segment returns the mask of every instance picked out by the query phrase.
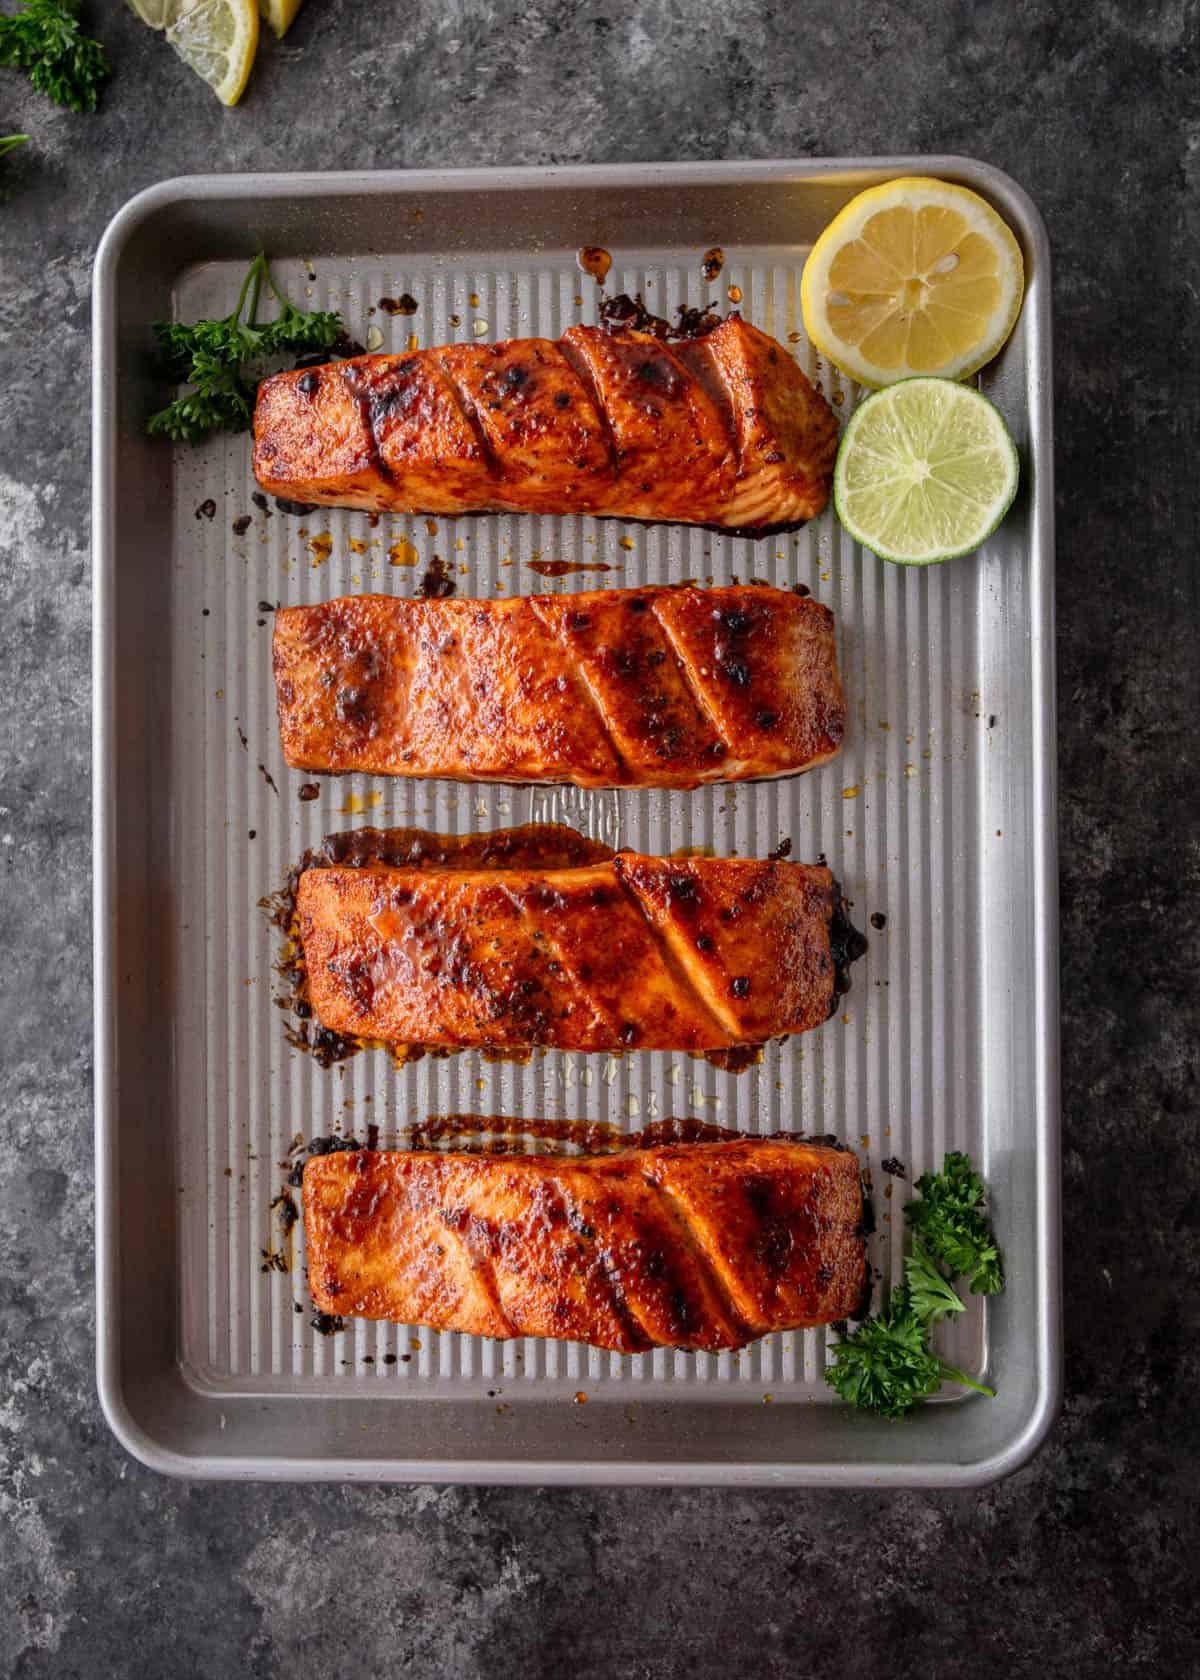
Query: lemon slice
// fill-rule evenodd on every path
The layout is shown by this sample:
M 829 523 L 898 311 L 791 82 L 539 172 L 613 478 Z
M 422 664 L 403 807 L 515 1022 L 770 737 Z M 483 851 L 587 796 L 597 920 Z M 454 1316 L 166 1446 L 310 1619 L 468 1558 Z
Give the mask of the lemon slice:
M 211 86 L 219 99 L 228 107 L 236 104 L 243 91 L 253 65 L 258 43 L 259 19 L 257 0 L 195 0 L 192 4 L 176 5 L 176 15 L 167 23 L 166 38 L 182 59 Z
M 918 374 L 963 380 L 990 360 L 1007 340 L 1020 310 L 1024 285 L 1022 254 L 1013 233 L 991 206 L 968 188 L 930 178 L 907 176 L 867 190 L 852 200 L 822 233 L 809 255 L 802 277 L 801 298 L 805 329 L 815 346 L 854 380 L 877 387 Z
M 834 471 L 834 503 L 839 519 L 852 538 L 885 559 L 908 566 L 935 563 L 973 551 L 996 529 L 1013 500 L 1019 480 L 1018 456 L 1000 412 L 975 388 L 942 378 L 920 377 L 901 381 L 868 397 L 858 408 L 845 429 Z
M 173 21 L 175 14 L 179 8 L 180 0 L 127 0 L 128 6 L 143 23 L 156 30 L 162 30 Z
M 277 38 L 282 38 L 290 27 L 300 7 L 302 0 L 259 0 L 261 16 L 267 23 Z

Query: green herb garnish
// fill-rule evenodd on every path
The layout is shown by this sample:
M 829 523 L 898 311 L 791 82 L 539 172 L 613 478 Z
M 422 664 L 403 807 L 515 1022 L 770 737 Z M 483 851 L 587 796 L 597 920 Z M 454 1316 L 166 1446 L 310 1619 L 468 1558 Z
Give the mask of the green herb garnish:
M 923 1175 L 915 1184 L 919 1199 L 908 1202 L 903 1212 L 915 1234 L 919 1234 L 933 1258 L 956 1276 L 965 1276 L 972 1293 L 994 1294 L 1003 1290 L 1005 1280 L 1001 1257 L 989 1221 L 981 1211 L 985 1198 L 984 1186 L 965 1153 L 954 1152 L 946 1154 L 942 1173 Z
M 939 1358 L 929 1347 L 928 1322 L 919 1315 L 905 1286 L 895 1288 L 883 1309 L 842 1337 L 833 1349 L 835 1363 L 826 1370 L 825 1378 L 845 1400 L 893 1419 L 906 1415 L 918 1401 L 937 1391 L 944 1380 L 955 1380 L 991 1397 L 995 1392 Z
M 280 353 L 329 350 L 345 330 L 339 313 L 326 311 L 306 312 L 296 308 L 275 286 L 266 255 L 260 250 L 247 271 L 235 309 L 225 318 L 188 323 L 156 322 L 154 329 L 162 354 L 164 372 L 173 382 L 191 385 L 194 389 L 149 418 L 147 432 L 166 435 L 176 441 L 196 442 L 221 429 L 237 433 L 248 429 L 253 413 L 255 382 L 245 371 L 247 365 Z M 280 307 L 280 314 L 272 322 L 258 323 L 257 313 L 264 286 Z
M 78 23 L 79 0 L 18 0 L 21 8 L 16 14 L 0 16 L 0 65 L 25 70 L 34 88 L 61 105 L 79 113 L 95 111 L 101 85 L 112 72 L 104 46 L 83 34 Z
M 942 1317 L 960 1313 L 965 1310 L 964 1304 L 951 1284 L 939 1269 L 920 1239 L 914 1239 L 913 1251 L 904 1261 L 906 1285 L 912 1309 L 923 1324 L 931 1325 Z
M 2 157 L 22 144 L 29 142 L 29 136 L 24 134 L 16 134 L 7 136 L 0 136 L 0 157 Z
M 941 1359 L 930 1346 L 930 1330 L 941 1318 L 965 1311 L 963 1302 L 942 1267 L 948 1265 L 956 1276 L 966 1275 L 977 1292 L 994 1294 L 1004 1287 L 1003 1265 L 989 1222 L 980 1210 L 985 1190 L 965 1154 L 947 1154 L 942 1173 L 924 1175 L 917 1183 L 918 1199 L 907 1204 L 904 1211 L 914 1230 L 913 1251 L 905 1260 L 905 1284 L 893 1288 L 882 1310 L 841 1335 L 824 1378 L 846 1401 L 892 1418 L 902 1417 L 949 1379 L 994 1398 L 994 1391 Z

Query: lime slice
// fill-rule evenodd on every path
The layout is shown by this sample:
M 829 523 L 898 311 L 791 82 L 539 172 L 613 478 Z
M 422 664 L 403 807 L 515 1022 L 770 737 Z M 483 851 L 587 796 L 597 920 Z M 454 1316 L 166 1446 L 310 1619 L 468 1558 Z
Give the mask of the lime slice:
M 182 59 L 212 87 L 221 102 L 231 107 L 240 98 L 253 65 L 258 43 L 259 17 L 257 0 L 195 0 L 177 8 L 177 14 L 167 25 L 166 38 Z
M 282 38 L 290 27 L 303 0 L 259 0 L 261 14 L 277 38 Z
M 932 564 L 974 551 L 996 529 L 1014 498 L 1020 474 L 1014 443 L 997 408 L 975 389 L 947 379 L 927 377 L 900 381 L 868 397 L 853 414 L 841 442 L 834 475 L 834 502 L 839 519 L 852 538 L 885 559 L 904 565 Z

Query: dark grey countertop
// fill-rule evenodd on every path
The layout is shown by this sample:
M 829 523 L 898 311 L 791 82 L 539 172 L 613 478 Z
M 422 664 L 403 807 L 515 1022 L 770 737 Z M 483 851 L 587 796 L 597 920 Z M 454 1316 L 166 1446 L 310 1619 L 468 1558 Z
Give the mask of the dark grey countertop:
M 0 1106 L 0 1675 L 97 1677 L 574 1674 L 578 1676 L 1087 1676 L 1200 1670 L 1198 1238 L 1196 720 L 1198 715 L 1196 470 L 1200 232 L 1200 13 L 1194 0 L 1068 7 L 1037 0 L 925 4 L 664 0 L 418 0 L 406 7 L 309 0 L 285 46 L 265 48 L 244 105 L 229 113 L 120 7 L 87 6 L 118 67 L 94 119 L 63 114 L 0 70 L 0 131 L 28 129 L 35 143 L 7 161 L 0 217 L 0 671 L 11 708 L 0 738 Z M 194 171 L 893 153 L 968 152 L 1022 181 L 1046 216 L 1055 255 L 1064 1061 L 1066 1397 L 1061 1420 L 1038 1459 L 1007 1482 L 977 1494 L 520 1491 L 176 1485 L 130 1461 L 101 1421 L 93 1386 L 89 938 L 89 284 L 93 248 L 118 205 L 157 178 Z

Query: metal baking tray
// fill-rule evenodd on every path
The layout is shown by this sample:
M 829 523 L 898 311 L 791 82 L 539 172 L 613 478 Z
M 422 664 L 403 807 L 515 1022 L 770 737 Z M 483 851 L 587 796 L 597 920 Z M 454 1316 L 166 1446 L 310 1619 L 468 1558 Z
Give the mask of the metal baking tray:
M 553 1483 L 979 1485 L 1024 1463 L 1054 1418 L 1060 1381 L 1050 282 L 1045 228 L 1024 192 L 999 171 L 960 157 L 921 158 L 176 179 L 142 193 L 116 216 L 99 248 L 95 286 L 95 881 L 98 1371 L 104 1413 L 131 1453 L 160 1470 L 199 1476 Z M 847 542 L 831 513 L 782 539 L 569 518 L 386 519 L 327 509 L 303 519 L 255 506 L 246 437 L 176 451 L 142 433 L 157 402 L 148 322 L 227 312 L 248 258 L 262 244 L 293 297 L 340 308 L 357 337 L 378 326 L 385 347 L 545 333 L 596 317 L 597 287 L 575 261 L 585 244 L 613 253 L 609 290 L 641 291 L 660 314 L 740 289 L 743 313 L 788 344 L 845 417 L 860 393 L 816 357 L 800 333 L 798 280 L 811 241 L 853 193 L 891 175 L 918 171 L 965 181 L 996 204 L 1023 242 L 1029 285 L 1017 331 L 982 381 L 1015 432 L 1024 484 L 1007 522 L 978 556 L 922 571 L 889 567 Z M 281 1242 L 271 1207 L 292 1141 L 378 1125 L 384 1145 L 431 1114 L 616 1120 L 696 1116 L 753 1131 L 833 1132 L 859 1150 L 873 1180 L 880 1226 L 870 1248 L 884 1288 L 899 1264 L 904 1226 L 882 1160 L 898 1157 L 911 1179 L 958 1145 L 983 1165 L 1008 1263 L 1008 1292 L 954 1326 L 951 1356 L 998 1387 L 995 1402 L 950 1395 L 897 1425 L 844 1408 L 823 1383 L 824 1332 L 772 1337 L 737 1355 L 618 1355 L 543 1341 L 504 1343 L 356 1321 L 332 1338 L 310 1328 L 301 1236 L 286 1272 L 264 1260 Z M 258 906 L 306 846 L 361 821 L 459 831 L 562 818 L 603 839 L 662 854 L 687 846 L 760 856 L 788 837 L 799 860 L 826 855 L 872 940 L 841 1015 L 738 1075 L 683 1056 L 537 1056 L 522 1066 L 465 1054 L 397 1067 L 380 1051 L 327 1071 L 288 1045 L 275 994 L 275 936 Z M 836 762 L 798 780 L 687 793 L 548 790 L 341 778 L 305 804 L 276 742 L 267 603 L 296 603 L 371 587 L 408 594 L 436 553 L 467 595 L 736 576 L 805 583 L 836 612 L 851 722 Z M 528 567 L 540 557 L 613 566 L 548 582 Z M 716 245 L 726 254 L 719 281 L 704 280 L 701 255 Z M 420 305 L 411 317 L 376 308 L 407 291 Z

